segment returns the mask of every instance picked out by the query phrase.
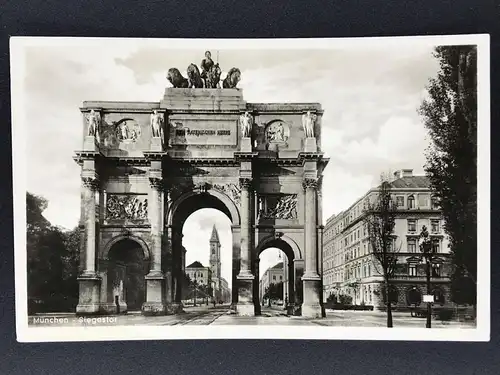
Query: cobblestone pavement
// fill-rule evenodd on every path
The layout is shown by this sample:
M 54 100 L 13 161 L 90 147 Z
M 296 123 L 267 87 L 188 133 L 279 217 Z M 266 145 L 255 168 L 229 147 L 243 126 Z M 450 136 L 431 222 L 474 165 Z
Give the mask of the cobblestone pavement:
M 358 311 L 326 311 L 326 318 L 318 319 L 308 319 L 300 317 L 288 317 L 282 309 L 263 307 L 261 316 L 241 317 L 230 313 L 228 306 L 199 306 L 197 307 L 187 307 L 183 314 L 152 317 L 146 317 L 137 312 L 116 316 L 102 316 L 82 318 L 70 313 L 46 314 L 28 317 L 29 326 L 45 327 L 64 326 L 76 327 L 87 326 L 114 326 L 118 325 L 135 326 L 210 325 L 295 325 L 353 327 L 386 327 L 386 314 L 382 312 Z M 409 313 L 402 313 L 394 312 L 393 317 L 393 327 L 410 327 L 421 328 L 425 327 L 425 319 L 411 317 Z M 433 321 L 433 328 L 475 328 L 474 322 L 461 322 L 453 321 L 447 322 Z

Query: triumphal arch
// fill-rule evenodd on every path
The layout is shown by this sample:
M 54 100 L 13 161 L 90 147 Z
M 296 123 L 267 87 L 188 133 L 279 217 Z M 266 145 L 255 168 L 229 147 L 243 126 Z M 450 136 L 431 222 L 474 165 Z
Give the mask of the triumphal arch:
M 321 151 L 321 105 L 316 103 L 248 103 L 244 100 L 242 90 L 236 87 L 239 76 L 232 80 L 229 73 L 222 86 L 211 81 L 211 70 L 198 82 L 188 73 L 189 79 L 184 79 L 176 69 L 170 69 L 168 78 L 174 87 L 167 88 L 160 102 L 117 102 L 85 101 L 82 107 L 82 149 L 76 152 L 75 159 L 80 166 L 82 184 L 81 209 L 82 250 L 78 314 L 113 314 L 136 310 L 148 315 L 174 314 L 182 310 L 181 296 L 186 251 L 182 244 L 182 227 L 189 215 L 201 208 L 213 208 L 225 213 L 231 222 L 232 240 L 232 305 L 239 315 L 254 315 L 260 311 L 258 294 L 259 254 L 268 247 L 278 247 L 287 256 L 288 298 L 290 309 L 309 317 L 322 317 L 321 200 L 321 175 L 328 161 Z

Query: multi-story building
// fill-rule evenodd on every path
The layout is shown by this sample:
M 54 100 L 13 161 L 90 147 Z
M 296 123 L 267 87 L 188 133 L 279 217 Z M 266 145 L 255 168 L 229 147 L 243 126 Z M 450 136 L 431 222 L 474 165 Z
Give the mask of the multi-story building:
M 193 282 L 196 281 L 197 285 L 211 285 L 212 281 L 212 273 L 211 269 L 202 265 L 199 261 L 196 261 L 186 267 L 185 273 Z
M 394 227 L 392 248 L 399 254 L 395 273 L 388 295 L 393 305 L 399 308 L 405 308 L 421 302 L 423 294 L 426 294 L 426 266 L 421 256 L 418 240 L 423 226 L 427 227 L 437 255 L 432 265 L 431 283 L 436 303 L 443 304 L 449 302 L 449 276 L 450 270 L 448 240 L 443 231 L 443 220 L 441 211 L 431 193 L 429 179 L 424 176 L 415 176 L 410 168 L 395 172 L 391 182 L 391 195 L 398 209 Z M 375 259 L 369 242 L 367 230 L 363 220 L 365 209 L 377 199 L 379 188 L 373 188 L 346 210 L 329 218 L 325 226 L 323 241 L 323 295 L 325 302 L 330 294 L 338 296 L 342 294 L 352 296 L 352 303 L 359 304 L 373 305 L 377 308 L 383 307 L 386 299 L 381 268 L 379 262 Z
M 268 287 L 272 284 L 276 284 L 280 282 L 284 282 L 284 271 L 283 262 L 280 262 L 273 266 L 267 269 L 261 278 L 259 282 L 259 300 L 262 302 L 264 294 L 265 294 Z

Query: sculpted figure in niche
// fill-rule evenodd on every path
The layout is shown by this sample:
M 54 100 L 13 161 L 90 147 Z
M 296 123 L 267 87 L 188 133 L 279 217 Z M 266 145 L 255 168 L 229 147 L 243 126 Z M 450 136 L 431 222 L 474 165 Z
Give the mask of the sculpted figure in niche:
M 195 64 L 192 63 L 188 66 L 187 71 L 188 78 L 189 84 L 189 88 L 203 88 L 204 84 L 200 72 L 198 68 Z
M 177 68 L 170 68 L 167 74 L 167 78 L 174 88 L 188 88 L 189 84 L 188 79 L 184 78 L 180 72 Z
M 308 111 L 307 113 L 303 114 L 302 119 L 303 127 L 306 137 L 309 138 L 314 137 L 314 127 L 317 117 L 317 115 Z
M 91 110 L 89 114 L 87 116 L 88 130 L 87 135 L 90 136 L 94 136 L 98 138 L 99 134 L 99 127 L 100 117 L 98 113 L 97 113 L 93 110 Z
M 241 78 L 241 74 L 240 69 L 232 67 L 227 74 L 226 78 L 223 81 L 223 88 L 236 88 L 237 85 Z
M 152 131 L 152 136 L 155 137 L 161 137 L 162 135 L 163 116 L 156 110 L 154 110 L 150 120 Z
M 253 123 L 253 119 L 249 112 L 245 112 L 244 114 L 240 116 L 240 121 L 242 133 L 242 137 L 251 137 L 251 132 Z

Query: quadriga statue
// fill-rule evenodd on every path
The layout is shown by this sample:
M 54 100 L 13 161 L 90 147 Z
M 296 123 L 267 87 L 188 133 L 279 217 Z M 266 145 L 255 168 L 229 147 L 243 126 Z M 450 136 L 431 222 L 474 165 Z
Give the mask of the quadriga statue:
M 171 68 L 168 70 L 167 77 L 168 81 L 172 84 L 174 88 L 187 88 L 189 87 L 189 83 L 188 79 L 184 78 L 180 72 L 177 68 Z
M 203 88 L 204 84 L 203 80 L 202 80 L 200 72 L 198 68 L 195 64 L 192 63 L 188 66 L 187 71 L 188 78 L 189 84 L 189 88 Z
M 241 74 L 240 69 L 232 67 L 227 74 L 226 78 L 223 81 L 223 88 L 236 88 L 237 85 L 241 78 Z

